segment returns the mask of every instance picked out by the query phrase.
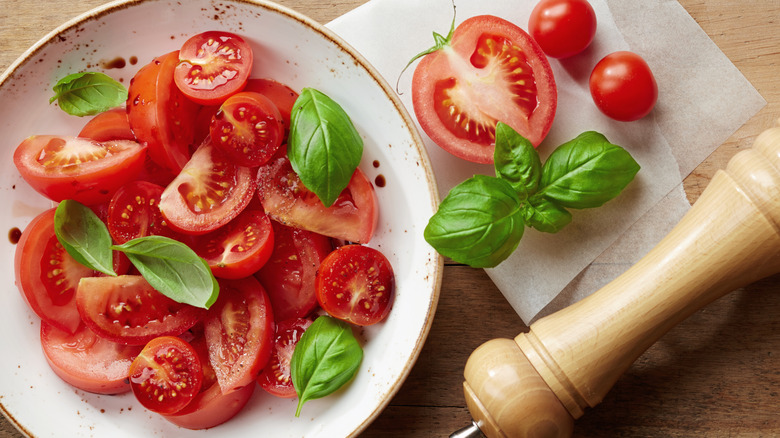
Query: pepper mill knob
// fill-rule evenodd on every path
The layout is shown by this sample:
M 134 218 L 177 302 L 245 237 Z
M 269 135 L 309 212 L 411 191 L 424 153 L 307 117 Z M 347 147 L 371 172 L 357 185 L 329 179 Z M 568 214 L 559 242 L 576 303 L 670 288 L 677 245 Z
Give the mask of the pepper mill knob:
M 774 127 L 758 135 L 752 148 L 738 153 L 730 160 L 725 170 L 719 170 L 695 204 L 669 234 L 634 266 L 589 297 L 533 323 L 528 333 L 521 333 L 514 339 L 491 340 L 476 349 L 466 363 L 464 388 L 467 404 L 476 423 L 487 437 L 566 437 L 572 434 L 574 420 L 599 403 L 618 379 L 642 353 L 673 327 L 699 309 L 729 292 L 780 271 L 780 127 Z

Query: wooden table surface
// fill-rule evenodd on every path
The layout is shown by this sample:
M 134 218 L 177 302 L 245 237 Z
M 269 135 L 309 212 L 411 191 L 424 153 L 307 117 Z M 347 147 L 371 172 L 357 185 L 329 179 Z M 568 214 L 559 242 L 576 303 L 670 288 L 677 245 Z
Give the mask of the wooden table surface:
M 575 425 L 575 437 L 695 437 L 780 436 L 780 317 L 780 276 L 774 276 L 727 295 L 700 311 L 664 336 L 627 371 L 600 405 L 588 411 Z M 467 357 L 479 344 L 496 337 L 512 337 L 527 329 L 483 271 L 453 264 L 446 264 L 438 309 L 427 342 L 412 372 L 391 403 L 362 436 L 369 437 L 443 437 L 471 422 L 462 392 L 462 371 Z M 756 0 L 746 3 L 730 0 L 679 0 L 683 6 L 764 97 L 769 104 L 722 145 L 684 181 L 689 199 L 694 203 L 712 175 L 739 149 L 749 147 L 757 134 L 780 118 L 780 0 Z M 56 1 L 0 0 L 1 72 L 29 46 L 65 20 L 101 4 L 104 0 L 64 0 Z M 324 24 L 367 0 L 278 0 Z M 0 417 L 0 437 L 22 437 L 4 418 Z

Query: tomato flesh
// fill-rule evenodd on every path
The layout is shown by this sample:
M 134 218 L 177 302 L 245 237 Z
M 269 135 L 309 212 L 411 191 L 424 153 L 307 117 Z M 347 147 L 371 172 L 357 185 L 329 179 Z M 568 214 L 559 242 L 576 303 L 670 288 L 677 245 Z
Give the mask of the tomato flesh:
M 291 114 L 293 106 L 299 95 L 299 94 L 288 86 L 272 79 L 264 78 L 258 79 L 249 79 L 243 91 L 251 91 L 259 93 L 269 98 L 279 110 L 282 117 L 282 121 L 286 132 L 289 132 Z
M 184 428 L 195 430 L 207 429 L 225 423 L 239 413 L 248 402 L 254 392 L 256 385 L 248 385 L 226 394 L 222 392 L 218 384 L 214 383 L 206 389 L 201 391 L 188 405 L 176 413 L 163 417 L 172 423 Z
M 134 181 L 119 189 L 111 200 L 108 208 L 107 227 L 114 241 L 118 244 L 122 244 L 134 239 L 151 235 L 160 235 L 176 239 L 180 236 L 168 227 L 159 209 L 159 201 L 164 188 L 156 184 L 145 181 Z
M 98 142 L 113 140 L 136 140 L 129 123 L 127 113 L 125 108 L 115 108 L 95 115 L 89 122 L 87 122 L 78 135 L 80 137 L 89 138 Z
M 265 391 L 275 396 L 283 398 L 291 398 L 297 396 L 296 391 L 292 383 L 291 372 L 291 361 L 296 345 L 307 328 L 312 324 L 313 320 L 301 318 L 294 318 L 282 321 L 276 325 L 274 347 L 272 351 L 270 360 L 258 377 L 257 382 Z

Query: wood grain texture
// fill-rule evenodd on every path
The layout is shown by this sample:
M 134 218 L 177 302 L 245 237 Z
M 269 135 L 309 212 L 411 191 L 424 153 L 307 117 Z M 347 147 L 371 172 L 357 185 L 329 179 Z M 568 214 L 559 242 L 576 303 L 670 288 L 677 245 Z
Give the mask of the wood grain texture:
M 715 301 L 667 333 L 629 368 L 598 407 L 586 410 L 585 415 L 575 423 L 574 437 L 691 437 L 780 436 L 780 365 L 780 318 L 780 275 L 757 282 Z M 462 388 L 464 363 L 473 350 L 487 340 L 499 337 L 511 338 L 527 329 L 483 271 L 450 264 L 445 269 L 440 301 L 428 340 L 412 372 L 390 405 L 362 436 L 369 437 L 444 437 L 470 422 Z M 684 181 L 689 200 L 695 201 L 714 174 L 739 150 L 749 147 L 757 134 L 780 118 L 780 23 L 780 0 L 758 0 L 747 3 L 727 0 L 679 0 L 684 7 L 769 103 L 725 142 Z M 0 41 L 4 41 L 0 57 L 0 70 L 4 70 L 28 47 L 64 21 L 104 2 L 100 0 L 62 0 L 56 1 L 0 0 Z M 362 4 L 365 0 L 282 0 L 278 2 L 325 23 Z M 22 437 L 4 418 L 0 418 L 0 437 Z

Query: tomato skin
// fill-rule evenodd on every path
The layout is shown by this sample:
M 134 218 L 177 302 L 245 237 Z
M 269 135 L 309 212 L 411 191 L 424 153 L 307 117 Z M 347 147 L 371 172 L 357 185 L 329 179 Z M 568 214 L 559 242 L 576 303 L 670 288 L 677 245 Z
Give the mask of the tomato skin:
M 269 362 L 257 378 L 258 384 L 268 393 L 281 398 L 294 398 L 297 394 L 292 382 L 290 362 L 297 343 L 307 328 L 312 324 L 313 320 L 302 318 L 293 318 L 282 321 L 276 325 L 273 350 Z
M 332 316 L 356 325 L 365 326 L 375 324 L 383 320 L 390 312 L 394 298 L 395 281 L 392 267 L 386 257 L 376 249 L 360 245 L 345 245 L 334 250 L 322 263 L 317 273 L 316 284 L 317 298 L 321 307 Z
M 186 407 L 172 415 L 166 415 L 162 417 L 170 422 L 184 428 L 195 430 L 207 429 L 225 423 L 239 413 L 248 402 L 254 392 L 256 385 L 252 384 L 239 388 L 227 394 L 223 394 L 218 384 L 215 383 L 206 389 L 201 391 Z
M 131 364 L 128 374 L 131 388 L 138 401 L 146 408 L 154 412 L 167 415 L 176 413 L 181 410 L 191 402 L 199 392 L 203 381 L 202 365 L 197 353 L 192 346 L 180 338 L 171 336 L 161 336 L 155 338 L 145 345 L 140 353 Z
M 116 190 L 124 184 L 136 178 L 142 170 L 146 154 L 146 146 L 133 141 L 123 140 L 97 142 L 89 139 L 69 136 L 36 135 L 26 138 L 15 150 L 13 160 L 22 177 L 30 186 L 43 195 L 57 203 L 65 199 L 76 200 L 88 206 L 108 201 Z
M 41 342 L 44 355 L 53 372 L 67 383 L 81 390 L 93 393 L 104 394 L 118 394 L 130 391 L 130 386 L 127 378 L 131 362 L 141 351 L 141 346 L 127 346 L 109 341 L 96 335 L 82 324 L 75 333 L 70 334 L 42 321 L 40 332 Z
M 601 112 L 613 119 L 620 121 L 634 121 L 642 118 L 651 112 L 655 105 L 658 95 L 657 84 L 650 68 L 643 58 L 633 52 L 623 51 L 618 51 L 605 56 L 594 68 L 589 79 L 589 86 L 594 102 Z
M 134 239 L 151 235 L 160 235 L 179 240 L 179 235 L 166 226 L 164 219 L 159 209 L 159 201 L 164 188 L 156 184 L 146 181 L 133 181 L 120 188 L 115 194 L 109 204 L 106 225 L 115 243 L 122 244 Z
M 479 163 L 492 163 L 495 145 L 495 127 L 498 121 L 506 123 L 536 146 L 544 139 L 552 125 L 557 105 L 557 89 L 548 59 L 537 43 L 521 28 L 503 19 L 493 16 L 483 15 L 468 18 L 455 29 L 449 46 L 425 56 L 415 69 L 412 81 L 412 102 L 419 124 L 432 140 L 449 153 L 466 160 Z
M 89 122 L 87 122 L 77 136 L 82 137 L 89 138 L 99 142 L 113 140 L 136 140 L 135 136 L 130 126 L 128 116 L 125 108 L 115 108 L 95 115 Z
M 190 99 L 202 105 L 212 105 L 217 104 L 243 89 L 249 77 L 253 62 L 253 53 L 251 48 L 244 39 L 237 35 L 222 31 L 207 31 L 193 36 L 184 43 L 179 52 L 179 60 L 174 73 L 174 80 L 178 88 Z
M 531 12 L 528 26 L 529 32 L 547 55 L 556 58 L 567 58 L 584 51 L 590 44 L 595 36 L 597 25 L 596 15 L 588 0 L 540 0 Z
M 250 91 L 262 94 L 270 99 L 278 109 L 282 117 L 282 121 L 286 132 L 289 131 L 292 108 L 299 95 L 299 94 L 288 86 L 272 79 L 264 78 L 258 79 L 249 79 L 243 91 Z

